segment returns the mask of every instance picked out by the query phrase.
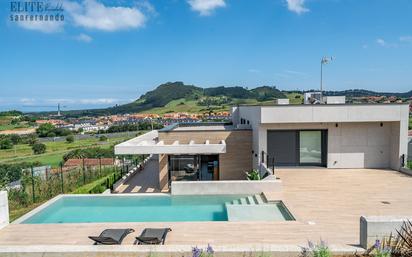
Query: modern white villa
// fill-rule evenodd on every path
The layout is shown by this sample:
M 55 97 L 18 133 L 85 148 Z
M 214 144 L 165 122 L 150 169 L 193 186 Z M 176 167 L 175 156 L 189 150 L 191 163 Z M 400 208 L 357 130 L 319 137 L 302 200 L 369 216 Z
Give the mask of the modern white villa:
M 397 231 L 405 220 L 412 219 L 412 172 L 403 168 L 407 154 L 409 109 L 407 104 L 334 104 L 297 105 L 281 104 L 269 106 L 237 106 L 232 108 L 232 121 L 228 123 L 201 123 L 179 124 L 149 132 L 115 146 L 115 155 L 149 155 L 139 169 L 133 169 L 118 182 L 113 191 L 106 194 L 76 195 L 59 195 L 9 224 L 6 192 L 0 194 L 0 256 L 70 256 L 147 256 L 152 253 L 157 256 L 191 256 L 191 247 L 212 245 L 218 256 L 259 256 L 259 252 L 267 252 L 266 256 L 298 256 L 308 240 L 325 240 L 335 256 L 340 256 L 363 252 L 377 240 Z M 123 230 L 135 235 L 122 236 L 119 245 L 94 245 L 88 236 L 96 236 L 107 229 Z M 136 245 L 136 236 L 143 235 L 148 228 L 162 229 L 167 232 L 162 239 L 163 245 Z M 255 169 L 261 174 L 261 180 L 247 180 L 245 173 Z
M 409 109 L 408 104 L 378 104 L 362 105 L 340 104 L 304 105 L 279 105 L 270 106 L 238 106 L 232 108 L 232 124 L 205 123 L 183 124 L 176 124 L 157 131 L 153 131 L 115 146 L 116 155 L 131 154 L 150 154 L 159 156 L 159 180 L 161 189 L 167 189 L 171 181 L 193 180 L 233 180 L 244 179 L 245 172 L 255 169 L 266 172 L 279 167 L 320 167 L 346 169 L 351 168 L 377 168 L 399 170 L 405 161 L 407 154 Z

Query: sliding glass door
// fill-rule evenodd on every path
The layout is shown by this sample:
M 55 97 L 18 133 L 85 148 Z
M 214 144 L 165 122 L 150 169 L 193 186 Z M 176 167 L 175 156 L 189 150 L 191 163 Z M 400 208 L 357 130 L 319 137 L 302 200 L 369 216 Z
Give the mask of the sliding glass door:
M 322 131 L 299 131 L 299 160 L 300 164 L 322 164 Z
M 267 150 L 268 156 L 267 161 L 269 165 L 273 165 L 273 159 L 276 166 L 326 166 L 327 146 L 327 130 L 270 130 L 267 134 Z

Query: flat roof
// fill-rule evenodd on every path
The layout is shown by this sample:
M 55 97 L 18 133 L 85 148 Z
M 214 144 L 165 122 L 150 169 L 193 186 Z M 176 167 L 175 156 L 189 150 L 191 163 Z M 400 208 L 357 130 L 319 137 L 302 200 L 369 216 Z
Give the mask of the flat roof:
M 183 126 L 181 127 L 179 126 L 174 129 L 174 131 L 202 131 L 225 130 L 233 130 L 235 126 L 231 125 L 214 125 L 212 126 Z
M 191 123 L 175 123 L 171 125 L 159 130 L 159 132 L 181 131 L 223 131 L 242 130 L 238 128 L 237 128 L 230 123 L 224 122 L 195 122 Z
M 211 143 L 208 139 L 201 143 L 195 143 L 195 140 L 191 140 L 187 143 L 183 143 L 176 139 L 172 144 L 167 144 L 163 141 L 159 139 L 158 135 L 158 131 L 155 130 L 142 135 L 119 144 L 115 146 L 114 150 L 116 155 L 143 154 L 215 154 L 226 153 L 226 144 L 225 140 L 222 140 L 218 143 Z

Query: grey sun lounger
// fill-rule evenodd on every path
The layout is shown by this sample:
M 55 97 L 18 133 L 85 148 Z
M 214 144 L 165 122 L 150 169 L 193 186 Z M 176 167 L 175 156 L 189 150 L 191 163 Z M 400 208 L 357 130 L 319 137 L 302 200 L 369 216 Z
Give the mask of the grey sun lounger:
M 145 228 L 139 237 L 136 237 L 136 241 L 137 240 L 139 245 L 146 244 L 164 244 L 168 232 L 172 231 L 171 230 L 170 228 Z
M 129 228 L 130 229 L 106 229 L 98 236 L 88 236 L 91 240 L 95 241 L 95 244 L 112 245 L 117 244 L 121 244 L 123 239 L 130 233 L 134 232 L 134 230 Z

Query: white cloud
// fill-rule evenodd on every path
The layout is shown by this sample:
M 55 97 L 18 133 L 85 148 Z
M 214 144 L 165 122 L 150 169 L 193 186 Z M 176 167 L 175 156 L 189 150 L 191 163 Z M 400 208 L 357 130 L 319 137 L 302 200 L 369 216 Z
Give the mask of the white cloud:
M 385 40 L 380 38 L 379 37 L 376 41 L 376 43 L 380 45 L 381 46 L 387 46 L 387 44 Z
M 79 34 L 79 35 L 75 37 L 75 39 L 82 42 L 89 43 L 93 40 L 92 37 L 89 36 L 89 35 L 83 33 Z
M 399 39 L 400 42 L 411 43 L 412 43 L 412 36 L 401 36 Z
M 78 99 L 66 98 L 54 98 L 52 99 L 48 99 L 44 100 L 48 103 L 57 104 L 57 103 L 64 104 L 82 104 L 93 105 L 106 104 L 110 104 L 122 102 L 122 100 L 113 98 L 82 98 Z
M 221 8 L 226 6 L 226 4 L 224 0 L 189 0 L 187 1 L 191 7 L 191 9 L 200 13 L 200 15 L 205 16 L 211 15 L 213 11 L 217 8 Z
M 115 103 L 119 101 L 119 99 L 107 98 L 100 98 L 96 99 L 81 99 L 80 98 L 79 103 L 84 104 L 111 104 Z
M 396 43 L 390 43 L 385 40 L 381 38 L 378 38 L 376 41 L 377 44 L 382 47 L 393 48 L 399 47 L 398 46 L 398 44 Z
M 94 29 L 106 31 L 113 31 L 143 27 L 147 20 L 145 13 L 149 15 L 156 15 L 156 11 L 152 5 L 146 0 L 142 0 L 134 4 L 136 5 L 132 7 L 116 6 L 107 6 L 97 0 L 83 0 L 79 2 L 71 0 L 61 0 L 62 2 L 55 0 L 51 0 L 52 3 L 61 3 L 64 11 L 63 13 L 65 21 L 16 21 L 16 24 L 26 29 L 50 33 L 62 31 L 65 24 L 69 24 L 73 23 L 76 26 L 83 27 L 89 29 Z
M 34 105 L 32 104 L 36 103 L 36 99 L 32 98 L 21 98 L 20 101 L 22 104 L 29 105 Z
M 305 0 L 286 0 L 288 9 L 293 12 L 298 13 L 296 14 L 301 14 L 309 11 L 309 9 L 304 6 Z
M 261 70 L 252 68 L 248 70 L 248 72 L 253 73 L 261 73 Z
M 47 33 L 51 33 L 58 32 L 62 30 L 64 25 L 64 21 L 47 21 L 31 20 L 33 21 L 27 20 L 18 20 L 20 21 L 15 21 L 16 24 L 21 27 L 29 30 L 33 30 L 42 32 Z M 24 15 L 26 14 L 21 14 Z
M 290 70 L 284 70 L 284 72 L 292 75 L 304 76 L 308 75 L 306 73 L 298 71 Z
M 95 0 L 84 0 L 81 4 L 74 2 L 66 1 L 63 6 L 68 12 L 72 18 L 75 25 L 87 28 L 108 31 L 113 31 L 134 28 L 138 28 L 143 27 L 147 19 L 145 15 L 140 10 L 135 7 L 123 7 L 119 6 L 115 7 L 107 6 Z

